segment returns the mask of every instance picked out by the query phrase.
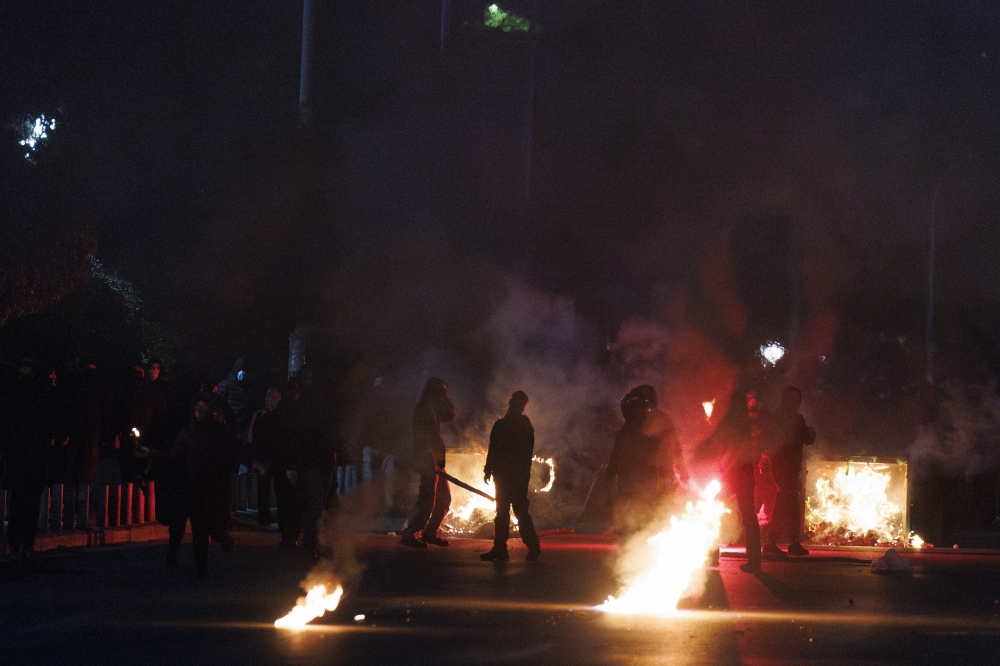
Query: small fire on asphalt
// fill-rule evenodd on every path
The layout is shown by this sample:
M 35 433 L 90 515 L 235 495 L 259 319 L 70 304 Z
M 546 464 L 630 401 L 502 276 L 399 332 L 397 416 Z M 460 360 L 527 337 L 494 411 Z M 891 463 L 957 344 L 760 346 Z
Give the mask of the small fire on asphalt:
M 688 593 L 703 584 L 704 570 L 710 550 L 718 545 L 722 515 L 728 511 L 717 497 L 722 487 L 718 480 L 713 480 L 701 492 L 697 502 L 688 502 L 682 516 L 670 516 L 669 527 L 648 539 L 646 556 L 652 560 L 652 564 L 640 572 L 618 598 L 610 595 L 606 602 L 594 609 L 599 611 L 630 615 L 670 616 L 676 613 L 678 603 Z
M 336 610 L 344 591 L 341 585 L 337 584 L 333 590 L 329 590 L 326 584 L 316 584 L 308 591 L 305 597 L 301 597 L 297 600 L 296 605 L 288 614 L 274 622 L 274 627 L 286 629 L 300 629 L 313 620 L 322 616 L 325 612 Z

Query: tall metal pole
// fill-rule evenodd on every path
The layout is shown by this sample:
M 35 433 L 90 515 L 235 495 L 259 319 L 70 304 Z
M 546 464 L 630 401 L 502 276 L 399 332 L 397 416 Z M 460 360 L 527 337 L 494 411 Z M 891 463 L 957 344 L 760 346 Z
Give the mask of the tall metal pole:
M 934 331 L 933 327 L 934 309 L 934 274 L 935 270 L 936 230 L 936 204 L 944 179 L 942 178 L 932 197 L 930 212 L 930 224 L 928 262 L 928 288 L 927 313 L 925 333 L 926 363 L 926 381 L 929 386 L 934 384 L 933 366 L 934 344 Z
M 313 22 L 313 10 L 314 0 L 303 0 L 302 39 L 300 70 L 300 85 L 299 98 L 300 126 L 306 126 L 311 119 L 312 111 L 312 58 L 311 49 Z
M 450 37 L 451 19 L 451 0 L 442 0 L 441 7 L 440 38 L 440 50 L 444 51 L 449 35 Z
M 524 190 L 523 194 L 525 210 L 529 208 L 531 186 L 532 154 L 536 76 L 536 58 L 538 42 L 540 36 L 538 22 L 539 13 L 537 0 L 531 2 L 531 25 L 528 37 L 529 41 L 528 94 L 528 104 L 523 148 L 524 156 Z

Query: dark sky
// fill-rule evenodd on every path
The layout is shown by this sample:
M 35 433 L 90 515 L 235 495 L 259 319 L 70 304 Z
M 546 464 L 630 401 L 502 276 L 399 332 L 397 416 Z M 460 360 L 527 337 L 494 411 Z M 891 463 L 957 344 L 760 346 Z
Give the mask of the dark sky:
M 471 348 L 468 335 L 483 326 L 511 279 L 548 294 L 570 297 L 598 338 L 610 336 L 631 316 L 658 318 L 674 294 L 699 288 L 699 266 L 724 229 L 766 215 L 791 220 L 805 275 L 803 289 L 811 307 L 884 314 L 888 326 L 922 327 L 929 222 L 935 202 L 940 316 L 992 324 L 1000 311 L 997 198 L 1000 9 L 992 2 L 635 2 L 539 0 L 534 107 L 529 106 L 529 37 L 476 26 L 484 3 L 457 0 L 453 38 L 443 53 L 438 49 L 439 8 L 430 2 L 317 2 L 314 124 L 306 133 L 296 123 L 302 7 L 295 2 L 108 2 L 6 2 L 0 10 L 0 118 L 9 144 L 15 123 L 40 112 L 58 117 L 59 161 L 73 183 L 73 206 L 86 212 L 99 230 L 98 258 L 142 289 L 152 316 L 173 324 L 221 358 L 257 335 L 280 341 L 297 322 L 319 323 L 360 348 L 373 339 L 413 359 L 435 346 Z M 530 196 L 524 197 L 526 120 L 532 108 Z M 40 152 L 36 165 L 20 164 L 13 171 L 47 168 Z M 530 2 L 508 6 L 530 16 Z

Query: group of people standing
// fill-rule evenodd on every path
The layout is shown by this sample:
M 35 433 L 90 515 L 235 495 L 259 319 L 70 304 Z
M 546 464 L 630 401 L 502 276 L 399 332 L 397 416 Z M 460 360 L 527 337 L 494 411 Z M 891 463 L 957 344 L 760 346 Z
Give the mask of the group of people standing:
M 83 364 L 76 360 L 64 367 L 44 366 L 26 360 L 0 382 L 1 402 L 5 412 L 0 420 L 0 490 L 8 490 L 8 544 L 12 552 L 26 554 L 32 552 L 40 524 L 52 531 L 84 528 L 88 526 L 88 500 L 103 448 L 117 441 L 117 431 L 124 426 L 124 420 L 116 421 L 114 403 L 111 392 L 93 364 Z M 65 511 L 42 514 L 41 497 L 49 487 L 63 494 Z
M 527 561 L 537 560 L 541 551 L 538 537 L 528 510 L 528 485 L 534 449 L 534 432 L 529 418 L 523 413 L 529 401 L 524 391 L 515 391 L 510 398 L 506 414 L 495 422 L 491 431 L 488 453 L 484 469 L 484 482 L 494 481 L 496 509 L 494 524 L 494 543 L 491 550 L 480 556 L 485 561 L 509 561 L 508 543 L 511 508 L 517 518 L 520 537 L 528 548 Z M 447 383 L 433 376 L 426 382 L 419 402 L 414 411 L 412 423 L 413 446 L 410 457 L 410 469 L 420 476 L 417 502 L 413 513 L 401 533 L 400 544 L 413 548 L 425 548 L 429 545 L 446 547 L 450 544 L 437 533 L 450 506 L 451 494 L 445 471 L 445 447 L 440 425 L 456 420 L 455 408 L 447 393 Z
M 227 549 L 233 545 L 229 532 L 232 482 L 241 463 L 258 477 L 260 519 L 270 526 L 270 489 L 273 478 L 283 548 L 297 547 L 300 537 L 303 548 L 313 553 L 319 546 L 319 516 L 331 500 L 338 444 L 336 426 L 309 373 L 268 391 L 265 408 L 251 417 L 246 413 L 240 366 L 221 382 L 204 380 L 190 391 L 179 391 L 163 377 L 163 363 L 154 358 L 115 381 L 94 365 L 76 361 L 60 366 L 45 366 L 27 360 L 0 377 L 0 402 L 5 410 L 0 421 L 0 490 L 8 491 L 7 547 L 23 557 L 32 553 L 39 528 L 54 531 L 96 527 L 89 513 L 92 498 L 99 517 L 105 512 L 103 486 L 123 485 L 145 494 L 155 484 L 157 522 L 169 526 L 168 566 L 174 566 L 187 523 L 191 524 L 198 575 L 206 574 L 208 542 L 213 540 Z M 51 518 L 41 503 L 48 492 L 53 496 Z
M 801 477 L 804 446 L 812 444 L 816 437 L 815 430 L 807 426 L 799 411 L 803 395 L 796 386 L 783 389 L 776 409 L 772 410 L 761 404 L 757 391 L 745 382 L 736 387 L 728 408 L 712 436 L 705 443 L 716 452 L 723 464 L 724 486 L 736 499 L 746 544 L 747 562 L 740 567 L 747 573 L 760 573 L 763 540 L 763 552 L 779 555 L 805 556 L 809 553 L 800 543 L 803 505 Z M 777 489 L 773 513 L 762 538 L 755 492 L 757 479 L 765 478 L 768 467 Z M 778 542 L 788 543 L 787 551 L 779 551 Z
M 800 543 L 802 514 L 801 477 L 804 446 L 814 443 L 816 433 L 798 412 L 803 397 L 799 388 L 786 386 L 774 411 L 763 407 L 755 391 L 744 384 L 736 387 L 731 403 L 710 437 L 697 448 L 703 452 L 707 447 L 720 465 L 726 491 L 736 498 L 746 543 L 747 561 L 741 568 L 750 573 L 760 572 L 761 552 L 800 557 L 809 553 Z M 611 511 L 611 530 L 624 536 L 646 526 L 679 489 L 689 483 L 689 474 L 673 423 L 659 407 L 655 388 L 644 384 L 629 391 L 620 404 L 625 423 L 618 432 L 603 476 Z M 492 549 L 480 556 L 487 561 L 506 561 L 511 508 L 518 521 L 520 535 L 528 549 L 527 560 L 536 560 L 541 552 L 538 537 L 528 507 L 528 485 L 534 449 L 534 430 L 524 411 L 529 401 L 524 391 L 515 391 L 509 399 L 507 412 L 492 427 L 484 472 L 484 482 L 495 481 L 496 492 L 495 538 Z M 429 378 L 413 415 L 411 469 L 421 477 L 416 507 L 401 534 L 400 544 L 414 548 L 449 545 L 438 532 L 452 498 L 445 470 L 445 447 L 440 426 L 455 419 L 456 413 L 444 380 Z M 755 494 L 755 478 L 768 471 L 778 489 L 773 511 L 762 541 Z M 788 543 L 786 552 L 779 549 L 777 543 Z
M 301 547 L 315 554 L 320 547 L 321 515 L 336 504 L 336 490 L 334 476 L 340 445 L 338 431 L 330 413 L 308 379 L 270 388 L 266 392 L 264 408 L 253 415 L 247 433 L 252 471 L 256 479 L 259 526 L 266 529 L 271 526 L 270 490 L 273 485 L 276 502 L 276 518 L 281 537 L 279 547 L 288 550 L 295 549 L 302 534 Z
M 120 482 L 157 482 L 158 521 L 169 526 L 168 565 L 174 567 L 188 521 L 191 525 L 198 576 L 206 575 L 209 539 L 228 550 L 232 475 L 243 461 L 257 480 L 258 520 L 263 528 L 271 527 L 270 494 L 273 484 L 282 549 L 302 547 L 315 555 L 320 547 L 321 516 L 336 505 L 335 472 L 340 441 L 330 408 L 313 387 L 309 376 L 267 389 L 264 407 L 250 417 L 241 433 L 238 417 L 214 384 L 205 381 L 189 405 L 182 427 L 172 429 L 171 400 L 157 359 L 145 367 L 138 366 L 123 411 L 110 388 L 99 379 L 95 366 L 73 366 L 64 375 L 52 367 L 39 376 L 27 364 L 12 382 L 5 382 L 7 414 L 0 453 L 0 482 L 10 491 L 8 541 L 12 551 L 31 552 L 38 527 L 41 496 L 48 484 L 58 483 L 65 489 L 66 505 L 59 528 L 87 527 L 87 497 L 102 464 L 113 455 Z M 704 443 L 722 463 L 725 487 L 737 500 L 747 547 L 746 572 L 760 571 L 761 552 L 783 554 L 776 544 L 787 543 L 787 555 L 807 555 L 799 540 L 802 512 L 800 479 L 804 446 L 815 441 L 815 432 L 799 413 L 801 390 L 787 386 L 774 410 L 764 408 L 748 384 L 740 384 L 714 432 Z M 656 391 L 647 384 L 631 389 L 620 404 L 625 423 L 617 433 L 605 473 L 613 509 L 613 529 L 624 535 L 649 522 L 653 512 L 689 481 L 687 469 L 671 418 L 659 408 Z M 483 479 L 496 485 L 493 548 L 480 556 L 487 561 L 509 560 L 510 510 L 514 511 L 529 562 L 540 557 L 540 544 L 528 506 L 528 489 L 535 442 L 533 425 L 524 412 L 530 400 L 522 390 L 511 394 L 506 413 L 492 425 Z M 401 533 L 400 544 L 413 548 L 450 545 L 438 532 L 451 504 L 442 425 L 456 420 L 456 411 L 442 379 L 428 378 L 413 414 L 409 470 L 420 477 L 415 508 Z M 768 467 L 778 490 L 772 518 L 762 540 L 754 495 L 755 479 Z M 245 461 L 240 459 L 238 440 L 246 441 Z

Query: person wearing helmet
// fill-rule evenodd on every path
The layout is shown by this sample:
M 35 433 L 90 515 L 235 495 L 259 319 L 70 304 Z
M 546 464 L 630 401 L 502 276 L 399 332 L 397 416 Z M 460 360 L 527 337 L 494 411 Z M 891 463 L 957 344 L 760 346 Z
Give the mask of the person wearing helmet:
M 453 421 L 456 417 L 455 408 L 447 393 L 447 384 L 439 378 L 431 377 L 426 382 L 420 401 L 415 409 L 412 422 L 413 443 L 411 465 L 413 470 L 420 475 L 417 503 L 414 512 L 401 533 L 401 544 L 408 547 L 425 548 L 430 544 L 443 547 L 448 545 L 448 541 L 439 537 L 437 532 L 450 506 L 451 496 L 448 482 L 436 474 L 436 470 L 443 470 L 445 466 L 445 448 L 440 424 Z M 420 540 L 416 536 L 417 531 L 421 533 Z
M 621 407 L 625 423 L 616 435 L 606 471 L 614 500 L 614 521 L 620 531 L 632 532 L 652 518 L 651 513 L 663 498 L 672 494 L 678 482 L 687 482 L 687 472 L 672 423 L 668 415 L 659 410 L 655 389 L 647 384 L 631 390 L 622 400 Z

